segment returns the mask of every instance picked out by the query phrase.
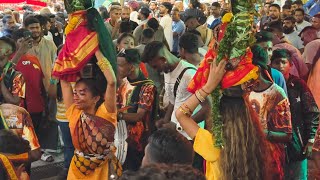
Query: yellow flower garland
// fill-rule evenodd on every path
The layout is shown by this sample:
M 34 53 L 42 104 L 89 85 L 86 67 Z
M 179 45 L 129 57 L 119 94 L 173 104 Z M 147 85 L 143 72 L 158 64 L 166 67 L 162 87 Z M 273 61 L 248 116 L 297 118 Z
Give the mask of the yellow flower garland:
M 73 13 L 70 15 L 68 24 L 65 29 L 65 34 L 67 35 L 79 25 L 83 20 L 83 13 L 80 12 L 80 11 L 76 11 L 78 12 Z
M 222 17 L 221 22 L 224 23 L 229 23 L 231 20 L 233 16 L 233 14 L 231 13 L 227 13 Z

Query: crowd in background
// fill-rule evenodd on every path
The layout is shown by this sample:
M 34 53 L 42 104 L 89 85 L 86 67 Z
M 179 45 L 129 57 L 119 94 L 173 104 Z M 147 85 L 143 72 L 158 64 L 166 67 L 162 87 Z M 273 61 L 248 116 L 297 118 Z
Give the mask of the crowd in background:
M 100 55 L 96 53 L 98 66 L 91 64 L 87 65 L 88 71 L 82 71 L 81 77 L 92 76 L 93 71 L 101 70 L 108 82 L 103 91 L 106 95 L 100 99 L 96 97 L 99 92 L 93 83 L 83 80 L 72 83 L 56 80 L 52 75 L 53 66 L 66 39 L 67 24 L 75 23 L 68 17 L 63 4 L 57 3 L 36 12 L 26 5 L 21 12 L 9 8 L 0 14 L 0 103 L 1 116 L 0 139 L 0 159 L 2 154 L 27 154 L 25 162 L 14 162 L 15 171 L 22 177 L 30 176 L 32 162 L 39 160 L 50 162 L 54 161 L 52 154 L 57 152 L 58 144 L 63 145 L 64 159 L 64 169 L 59 175 L 60 179 L 80 178 L 75 170 L 78 162 L 85 164 L 78 152 L 82 142 L 80 134 L 74 135 L 75 124 L 70 122 L 78 112 L 74 107 L 73 102 L 85 109 L 96 107 L 92 114 L 108 114 L 115 124 L 121 120 L 128 132 L 126 156 L 121 163 L 123 170 L 127 170 L 121 178 L 128 179 L 146 177 L 150 179 L 218 179 L 222 176 L 226 179 L 241 178 L 262 178 L 263 171 L 250 174 L 255 162 L 262 170 L 268 163 L 256 153 L 263 150 L 256 145 L 249 146 L 230 134 L 224 134 L 227 142 L 230 137 L 230 142 L 222 152 L 214 147 L 211 133 L 212 127 L 210 95 L 222 77 L 222 64 L 212 67 L 207 85 L 193 95 L 187 89 L 199 66 L 213 42 L 221 40 L 223 16 L 231 12 L 231 4 L 222 0 L 208 4 L 193 0 L 185 7 L 182 1 L 146 1 L 141 2 L 133 1 L 126 2 L 122 5 L 116 2 L 111 3 L 109 7 L 101 6 L 98 11 L 114 43 L 110 44 L 117 55 L 117 73 L 109 69 L 99 59 Z M 239 122 L 233 122 L 245 131 L 255 126 L 255 123 L 248 125 L 245 121 L 249 112 L 239 107 L 251 106 L 263 131 L 254 131 L 241 134 L 254 142 L 260 142 L 260 133 L 271 143 L 270 164 L 270 179 L 296 179 L 319 178 L 320 156 L 315 152 L 320 151 L 319 109 L 320 103 L 320 15 L 320 0 L 310 0 L 306 2 L 286 0 L 282 8 L 271 0 L 267 0 L 261 4 L 257 4 L 256 9 L 260 16 L 256 17 L 252 30 L 255 35 L 255 45 L 251 48 L 253 55 L 253 64 L 259 66 L 259 75 L 258 82 L 248 96 L 249 102 L 244 102 L 238 99 L 228 100 L 220 107 L 226 111 L 221 113 L 228 120 L 239 118 Z M 88 135 L 97 139 L 90 142 L 94 151 L 99 150 L 100 146 L 94 148 L 93 143 L 99 143 L 103 148 L 103 137 L 99 139 L 92 127 Z M 94 171 L 95 178 L 110 177 L 102 162 L 99 171 Z M 58 124 L 55 137 L 51 138 L 43 129 L 49 129 L 54 124 Z M 0 164 L 0 179 L 10 177 L 4 166 Z M 308 171 L 308 159 L 314 159 L 318 169 Z M 243 133 L 227 123 L 224 127 L 237 133 Z M 247 158 L 253 158 L 242 164 L 240 158 L 241 154 Z M 218 168 L 217 159 L 225 164 L 231 163 Z M 241 150 L 231 148 L 236 145 L 243 146 Z M 114 95 L 111 90 L 116 83 Z M 229 159 L 233 155 L 239 159 Z M 83 173 L 89 172 L 87 166 Z M 115 100 L 115 108 L 111 103 Z M 51 141 L 55 146 L 47 144 Z M 236 169 L 240 167 L 248 169 Z

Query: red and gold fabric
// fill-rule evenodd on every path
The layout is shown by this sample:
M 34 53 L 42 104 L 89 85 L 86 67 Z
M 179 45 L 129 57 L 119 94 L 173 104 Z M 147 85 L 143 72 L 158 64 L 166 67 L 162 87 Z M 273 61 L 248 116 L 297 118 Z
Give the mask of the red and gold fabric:
M 66 34 L 67 34 L 65 43 L 62 49 L 59 54 L 54 66 L 52 75 L 61 79 L 71 82 L 75 82 L 78 75 L 80 71 L 95 54 L 95 53 L 99 48 L 99 42 L 97 32 L 89 30 L 87 27 L 87 23 L 85 19 L 85 11 L 78 11 L 72 14 L 71 13 L 71 17 L 70 24 L 66 28 Z
M 18 180 L 18 176 L 13 165 L 10 161 L 8 157 L 2 154 L 0 154 L 0 161 L 2 165 L 6 171 L 9 179 L 12 180 Z
M 0 154 L 0 163 L 6 172 L 8 180 L 20 180 L 22 176 L 23 177 L 25 177 L 22 179 L 29 179 L 29 176 L 25 173 L 22 175 L 17 172 L 15 167 L 14 167 L 13 163 L 22 163 L 27 162 L 29 158 L 28 153 L 24 153 L 22 154 L 14 155 Z
M 81 110 L 77 109 L 75 105 L 73 105 L 67 110 L 66 115 L 69 120 L 69 125 L 73 143 L 76 150 L 73 158 L 71 162 L 68 175 L 68 179 L 85 179 L 96 180 L 109 179 L 109 176 L 120 177 L 122 172 L 122 168 L 114 154 L 115 152 L 115 148 L 113 144 L 114 138 L 116 119 L 116 113 L 109 113 L 103 104 L 97 109 L 96 115 L 92 115 L 85 113 Z
M 223 90 L 230 87 L 239 85 L 251 79 L 257 79 L 258 77 L 257 70 L 258 72 L 258 67 L 253 65 L 252 62 L 252 57 L 253 55 L 250 49 L 251 48 L 247 48 L 246 54 L 238 59 L 228 60 L 228 61 L 232 63 L 232 61 L 239 61 L 239 63 L 235 69 L 227 71 L 223 78 L 221 82 L 221 86 Z M 209 74 L 210 68 L 210 64 L 217 56 L 217 51 L 216 46 L 217 44 L 215 40 L 213 40 L 210 45 L 207 53 L 204 58 L 204 59 L 200 64 L 196 73 L 192 80 L 189 84 L 188 88 L 188 92 L 195 93 L 195 91 L 200 89 L 200 88 L 206 84 Z

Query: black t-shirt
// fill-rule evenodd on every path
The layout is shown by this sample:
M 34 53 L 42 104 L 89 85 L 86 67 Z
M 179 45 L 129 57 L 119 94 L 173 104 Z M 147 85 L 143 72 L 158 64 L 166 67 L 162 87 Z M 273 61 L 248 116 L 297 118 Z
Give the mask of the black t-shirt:
M 55 28 L 50 29 L 51 34 L 52 32 L 53 40 L 54 42 L 57 47 L 59 47 L 63 42 L 63 38 L 61 34 L 59 33 L 58 28 L 54 27 Z

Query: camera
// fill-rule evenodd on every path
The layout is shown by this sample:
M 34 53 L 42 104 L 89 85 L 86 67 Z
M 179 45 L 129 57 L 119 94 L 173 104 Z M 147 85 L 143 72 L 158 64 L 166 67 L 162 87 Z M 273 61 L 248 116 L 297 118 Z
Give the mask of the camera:
M 93 64 L 91 63 L 87 63 L 80 72 L 81 78 L 93 78 Z
M 30 38 L 32 34 L 30 31 L 27 31 L 23 32 L 24 39 L 25 38 Z

